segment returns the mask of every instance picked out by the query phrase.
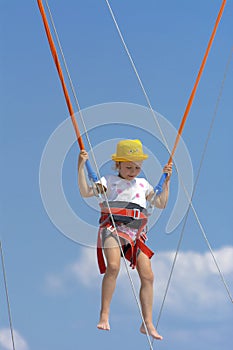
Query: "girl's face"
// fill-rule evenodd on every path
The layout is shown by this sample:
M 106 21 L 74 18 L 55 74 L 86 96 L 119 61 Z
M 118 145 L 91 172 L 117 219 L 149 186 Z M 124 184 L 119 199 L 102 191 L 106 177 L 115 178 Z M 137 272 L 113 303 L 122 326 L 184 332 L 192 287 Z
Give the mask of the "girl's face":
M 142 161 L 138 161 L 140 162 L 120 162 L 118 166 L 119 172 L 119 176 L 127 180 L 132 180 L 136 177 L 137 177 L 141 170 L 142 165 Z

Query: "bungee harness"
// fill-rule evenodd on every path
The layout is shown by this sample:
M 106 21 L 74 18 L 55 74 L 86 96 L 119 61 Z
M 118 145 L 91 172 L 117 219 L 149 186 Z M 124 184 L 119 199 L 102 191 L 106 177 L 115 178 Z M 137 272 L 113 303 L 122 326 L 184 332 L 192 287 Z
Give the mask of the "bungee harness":
M 135 203 L 119 201 L 109 201 L 109 205 L 110 209 L 106 206 L 106 202 L 100 203 L 101 213 L 100 222 L 99 220 L 100 225 L 98 233 L 97 244 L 97 257 L 99 269 L 101 274 L 105 273 L 106 269 L 106 266 L 103 253 L 104 237 L 103 238 L 105 229 L 109 231 L 113 237 L 117 235 L 125 241 L 122 245 L 123 250 L 125 258 L 130 261 L 130 266 L 134 269 L 136 266 L 138 253 L 141 251 L 148 256 L 149 260 L 155 253 L 145 244 L 146 238 L 146 227 L 148 220 L 147 214 L 147 210 L 139 205 Z M 122 231 L 118 225 L 122 223 L 126 225 L 137 229 L 136 239 L 134 240 L 126 233 Z M 115 224 L 113 227 L 112 217 Z M 116 226 L 117 228 L 117 233 L 116 230 Z

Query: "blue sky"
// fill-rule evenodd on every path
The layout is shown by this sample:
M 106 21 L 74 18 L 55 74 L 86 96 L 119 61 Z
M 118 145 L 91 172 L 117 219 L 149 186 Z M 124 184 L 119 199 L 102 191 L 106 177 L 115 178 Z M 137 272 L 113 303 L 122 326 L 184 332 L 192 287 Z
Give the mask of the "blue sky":
M 146 338 L 139 333 L 140 318 L 123 265 L 111 311 L 111 331 L 107 334 L 96 330 L 99 312 L 101 277 L 98 273 L 94 249 L 84 244 L 78 244 L 61 233 L 47 215 L 40 193 L 39 176 L 42 153 L 51 135 L 68 117 L 67 109 L 48 46 L 36 1 L 12 2 L 1 0 L 1 6 L 1 166 L 1 240 L 3 245 L 17 350 L 106 349 L 116 350 L 121 346 L 138 349 L 149 348 Z M 153 108 L 174 126 L 178 128 L 211 33 L 221 2 L 217 0 L 164 2 L 114 1 L 111 4 L 151 101 Z M 175 348 L 183 349 L 228 350 L 232 341 L 232 305 L 221 281 L 192 211 L 187 222 L 184 238 L 158 329 L 164 337 L 163 341 L 155 344 L 155 349 L 164 350 Z M 146 102 L 120 41 L 104 1 L 89 0 L 81 1 L 67 0 L 65 4 L 51 0 L 50 5 L 82 109 L 88 109 L 93 106 L 117 102 L 146 106 Z M 233 255 L 232 180 L 233 166 L 231 152 L 233 148 L 232 125 L 233 100 L 232 96 L 233 74 L 231 61 L 193 203 L 231 292 L 233 276 L 232 259 Z M 228 1 L 182 137 L 190 155 L 195 178 L 231 50 L 233 1 Z M 156 321 L 172 261 L 181 230 L 182 223 L 169 235 L 163 234 L 176 201 L 179 181 L 174 170 L 169 204 L 151 231 L 149 245 L 157 253 L 153 259 L 153 269 L 155 273 L 155 298 L 154 317 Z M 138 128 L 139 120 L 135 119 L 130 127 L 122 124 L 100 125 L 89 132 L 94 147 L 102 143 L 120 138 L 141 138 L 145 146 L 162 166 L 169 157 L 163 145 L 146 131 Z M 76 169 L 78 150 L 74 143 L 67 154 L 62 171 L 62 184 L 67 201 L 72 209 L 86 224 L 89 234 L 88 220 L 94 225 L 98 217 L 91 205 L 81 199 L 78 191 Z M 8 336 L 9 328 L 2 272 L 0 276 L 0 350 L 13 349 Z M 146 173 L 154 177 L 154 185 L 161 174 L 153 170 Z M 113 141 L 106 153 L 112 154 L 116 145 Z M 48 190 L 56 180 L 48 176 Z M 112 165 L 102 163 L 101 172 Z M 136 288 L 138 284 L 137 275 L 132 273 Z M 96 106 L 92 114 L 95 119 Z

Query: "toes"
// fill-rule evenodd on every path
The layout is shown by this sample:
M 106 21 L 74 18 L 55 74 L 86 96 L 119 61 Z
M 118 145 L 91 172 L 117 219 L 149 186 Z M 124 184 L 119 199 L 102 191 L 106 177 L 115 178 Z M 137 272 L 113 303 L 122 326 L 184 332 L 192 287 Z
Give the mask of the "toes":
M 97 326 L 98 329 L 103 330 L 109 331 L 110 329 L 110 327 L 108 323 L 99 323 Z
M 156 330 L 154 327 L 153 325 L 153 327 L 149 327 L 147 328 L 149 335 L 158 340 L 162 340 L 163 338 Z M 146 334 L 146 331 L 144 325 L 142 325 L 140 329 L 140 332 L 144 334 Z

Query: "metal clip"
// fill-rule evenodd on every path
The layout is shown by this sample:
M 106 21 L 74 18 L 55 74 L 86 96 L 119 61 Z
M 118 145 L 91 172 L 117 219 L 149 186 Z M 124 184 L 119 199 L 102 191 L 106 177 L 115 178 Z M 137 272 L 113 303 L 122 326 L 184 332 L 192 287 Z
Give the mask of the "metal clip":
M 133 214 L 134 212 L 133 218 L 136 219 L 140 219 L 140 210 L 138 209 L 133 209 Z

